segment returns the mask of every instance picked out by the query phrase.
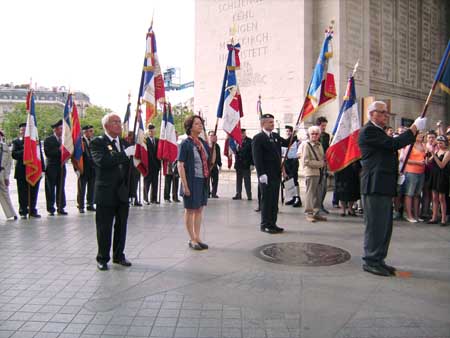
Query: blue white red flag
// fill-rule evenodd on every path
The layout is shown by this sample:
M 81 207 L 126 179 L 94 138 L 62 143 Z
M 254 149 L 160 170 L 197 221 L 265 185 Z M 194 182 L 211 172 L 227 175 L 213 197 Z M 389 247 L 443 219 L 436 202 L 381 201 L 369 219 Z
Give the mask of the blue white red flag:
M 24 137 L 24 146 L 23 161 L 25 166 L 26 180 L 31 186 L 35 186 L 40 179 L 42 174 L 42 162 L 39 141 L 35 109 L 35 104 L 34 93 L 30 90 L 28 93 L 26 101 L 27 117 L 26 127 Z
M 69 94 L 65 104 L 63 122 L 62 142 L 61 147 L 61 164 L 64 164 L 72 155 L 74 151 L 74 146 L 72 134 L 72 130 L 71 115 L 73 107 L 72 95 Z
M 148 125 L 153 118 L 157 113 L 157 102 L 161 103 L 165 103 L 165 93 L 164 80 L 162 74 L 157 54 L 156 39 L 151 25 L 148 31 L 146 38 L 146 50 L 139 92 L 140 97 L 146 104 L 146 108 L 145 125 Z
M 355 84 L 353 74 L 349 79 L 344 100 L 342 105 L 333 131 L 334 135 L 332 142 L 326 153 L 327 162 L 330 170 L 335 172 L 343 169 L 360 158 L 361 156 L 361 152 L 358 143 L 358 138 L 361 125 L 356 96 Z
M 221 94 L 217 111 L 217 117 L 223 119 L 223 130 L 240 145 L 242 144 L 242 139 L 240 123 L 240 119 L 243 115 L 242 102 L 235 71 L 239 68 L 240 64 L 239 57 L 240 44 L 233 45 L 229 44 L 227 47 L 228 51 L 227 65 L 225 70 Z
M 447 46 L 437 72 L 435 79 L 438 82 L 441 89 L 449 94 L 450 94 L 450 59 L 449 61 L 450 55 L 450 39 Z
M 149 164 L 148 161 L 148 152 L 143 123 L 142 118 L 142 112 L 139 108 L 137 117 L 138 129 L 135 136 L 135 153 L 133 159 L 134 165 L 144 177 L 148 175 Z
M 237 151 L 236 142 L 229 136 L 226 137 L 224 148 L 224 156 L 228 157 L 227 158 L 227 165 L 228 169 L 230 169 L 232 165 L 233 152 L 235 155 Z
M 178 154 L 178 150 L 176 133 L 174 124 L 174 120 L 171 109 L 171 105 L 169 102 L 164 108 L 163 118 L 161 124 L 160 138 L 158 143 L 157 156 L 158 159 L 166 161 L 170 163 L 174 162 L 177 158 Z
M 301 121 L 318 110 L 320 106 L 330 102 L 336 98 L 336 89 L 333 70 L 331 61 L 333 54 L 331 41 L 333 36 L 333 31 L 329 29 L 325 32 L 325 37 L 312 77 L 302 109 L 302 114 L 299 120 Z
M 73 144 L 74 148 L 72 158 L 72 163 L 75 169 L 81 173 L 83 173 L 84 166 L 83 159 L 83 146 L 81 129 L 77 107 L 75 101 L 72 96 L 72 111 L 71 115 L 72 121 L 72 134 Z
M 131 103 L 129 102 L 127 106 L 126 112 L 124 118 L 122 125 L 122 136 L 123 138 L 127 138 L 128 136 L 129 130 L 130 132 L 129 124 L 131 112 Z

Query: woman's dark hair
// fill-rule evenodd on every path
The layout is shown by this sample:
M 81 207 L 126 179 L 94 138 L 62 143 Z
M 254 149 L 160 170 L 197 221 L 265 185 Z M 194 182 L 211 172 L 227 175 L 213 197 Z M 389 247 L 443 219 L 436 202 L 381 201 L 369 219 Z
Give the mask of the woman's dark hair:
M 201 122 L 203 126 L 204 122 L 201 116 L 197 115 L 193 115 L 188 117 L 187 117 L 185 121 L 184 122 L 184 128 L 187 135 L 191 135 L 191 132 L 194 121 L 197 117 Z

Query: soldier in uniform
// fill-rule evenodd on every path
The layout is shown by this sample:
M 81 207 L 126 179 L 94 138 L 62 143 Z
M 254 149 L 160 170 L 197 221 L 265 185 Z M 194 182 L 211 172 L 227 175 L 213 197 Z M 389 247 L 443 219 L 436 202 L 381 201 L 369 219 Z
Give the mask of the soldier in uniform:
M 217 192 L 219 179 L 219 172 L 222 166 L 221 155 L 221 151 L 220 147 L 217 142 L 217 137 L 214 131 L 209 131 L 208 133 L 209 139 L 208 146 L 209 144 L 212 161 L 211 162 L 210 177 L 209 196 L 213 198 L 218 198 Z M 214 144 L 214 149 L 211 148 Z
M 246 129 L 241 128 L 242 138 L 242 146 L 236 145 L 235 163 L 234 167 L 236 171 L 236 194 L 233 198 L 233 200 L 242 200 L 242 181 L 244 181 L 245 188 L 247 197 L 248 200 L 252 200 L 251 183 L 251 165 L 253 165 L 252 146 L 252 139 L 246 136 Z
M 61 163 L 62 126 L 62 120 L 60 120 L 52 125 L 53 130 L 53 134 L 44 140 L 44 150 L 47 160 L 47 167 L 45 175 L 45 187 L 47 210 L 50 216 L 54 216 L 55 212 L 55 201 L 58 215 L 67 215 L 67 213 L 64 209 L 66 205 L 65 187 L 66 169 L 65 164 Z
M 77 194 L 77 198 L 78 208 L 80 213 L 84 213 L 85 201 L 85 196 L 87 203 L 87 211 L 95 211 L 94 202 L 94 195 L 95 173 L 95 167 L 92 161 L 92 157 L 90 147 L 90 143 L 94 136 L 94 129 L 92 125 L 87 125 L 82 127 L 83 133 L 82 141 L 83 143 L 83 173 L 76 171 L 78 177 Z M 85 194 L 87 189 L 87 195 Z
M 9 187 L 10 183 L 9 179 L 11 168 L 11 153 L 8 146 L 4 141 L 4 133 L 0 129 L 0 203 L 7 219 L 11 218 L 15 220 L 18 218 L 12 204 L 9 193 Z
M 39 190 L 40 178 L 34 186 L 30 185 L 26 180 L 26 175 L 25 166 L 23 162 L 24 144 L 24 136 L 26 127 L 26 123 L 21 123 L 19 126 L 19 137 L 13 140 L 12 145 L 12 157 L 16 162 L 14 177 L 16 179 L 19 205 L 19 215 L 25 220 L 29 214 L 29 217 L 38 218 L 42 217 L 38 213 L 36 206 Z
M 154 204 L 159 204 L 159 201 L 157 200 L 158 192 L 158 182 L 159 174 L 161 167 L 161 161 L 157 157 L 157 152 L 159 141 L 159 139 L 153 135 L 155 135 L 155 126 L 152 124 L 148 124 L 148 136 L 146 140 L 147 145 L 148 159 L 148 166 L 149 164 L 148 175 L 144 179 L 144 202 L 147 204 L 153 203 Z M 150 194 L 150 202 L 149 199 L 149 192 Z

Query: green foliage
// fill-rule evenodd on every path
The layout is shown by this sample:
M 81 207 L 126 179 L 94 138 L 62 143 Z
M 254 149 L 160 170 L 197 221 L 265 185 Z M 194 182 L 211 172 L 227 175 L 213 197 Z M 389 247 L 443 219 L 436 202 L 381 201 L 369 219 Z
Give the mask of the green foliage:
M 177 131 L 178 135 L 181 135 L 185 133 L 184 126 L 184 122 L 187 117 L 193 114 L 194 113 L 185 106 L 178 105 L 172 107 L 172 113 L 174 118 L 174 122 L 175 130 Z M 158 110 L 158 114 L 153 118 L 152 123 L 157 131 L 156 136 L 159 137 L 159 132 L 161 127 L 162 117 L 162 112 Z
M 52 130 L 51 125 L 63 118 L 64 108 L 61 106 L 36 104 L 36 115 L 39 138 L 42 140 L 52 134 Z M 4 118 L 1 125 L 7 140 L 10 141 L 18 136 L 18 124 L 26 122 L 27 115 L 25 103 L 21 103 L 16 105 L 13 111 L 5 114 Z M 102 134 L 101 118 L 112 110 L 96 106 L 90 106 L 83 111 L 83 116 L 80 116 L 80 125 L 83 126 L 87 124 L 93 125 L 96 135 Z M 79 108 L 79 114 L 81 115 L 82 113 Z

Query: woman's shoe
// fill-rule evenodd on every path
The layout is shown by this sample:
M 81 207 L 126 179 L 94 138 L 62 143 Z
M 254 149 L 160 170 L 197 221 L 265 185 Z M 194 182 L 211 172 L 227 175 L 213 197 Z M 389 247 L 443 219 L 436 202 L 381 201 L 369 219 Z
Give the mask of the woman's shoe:
M 344 213 L 341 213 L 340 215 L 341 217 L 345 217 L 346 215 L 345 211 Z
M 436 224 L 439 222 L 436 220 L 430 220 L 426 223 L 429 224 Z
M 355 217 L 356 215 L 355 211 L 353 209 L 348 211 L 348 215 Z
M 445 222 L 441 222 L 440 225 L 442 227 L 446 227 L 448 224 Z
M 198 242 L 198 244 L 201 248 L 206 250 L 207 249 L 209 248 L 207 244 L 200 242 Z
M 191 249 L 199 251 L 204 249 L 198 244 L 200 243 L 192 243 L 192 241 L 188 241 L 190 242 L 188 244 Z

